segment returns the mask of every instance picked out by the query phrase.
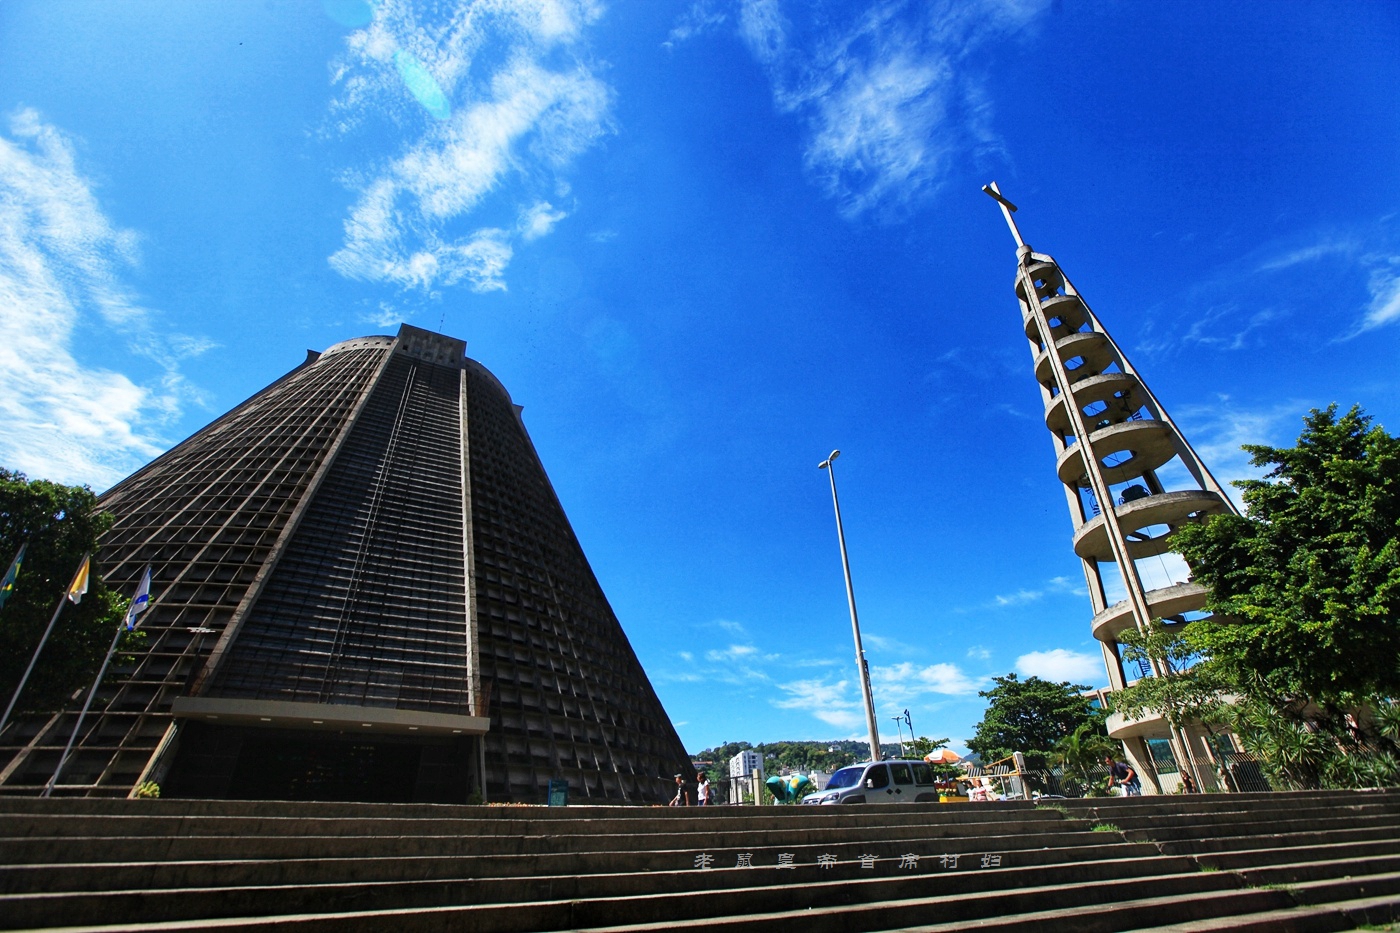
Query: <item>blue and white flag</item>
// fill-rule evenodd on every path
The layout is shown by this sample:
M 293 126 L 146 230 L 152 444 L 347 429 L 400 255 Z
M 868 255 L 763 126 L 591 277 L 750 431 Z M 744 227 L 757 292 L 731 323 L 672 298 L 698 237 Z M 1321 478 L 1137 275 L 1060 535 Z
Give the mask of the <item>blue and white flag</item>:
M 134 630 L 137 626 L 137 616 L 148 608 L 152 570 L 148 565 L 142 576 L 136 592 L 126 614 L 125 624 L 128 631 Z

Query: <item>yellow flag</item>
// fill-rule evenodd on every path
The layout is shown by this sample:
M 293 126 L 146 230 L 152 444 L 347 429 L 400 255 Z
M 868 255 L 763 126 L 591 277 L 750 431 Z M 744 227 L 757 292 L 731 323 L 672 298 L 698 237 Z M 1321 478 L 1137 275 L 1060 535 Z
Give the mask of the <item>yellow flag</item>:
M 83 596 L 88 591 L 90 570 L 90 557 L 86 555 L 66 593 L 67 598 L 74 604 L 80 603 Z

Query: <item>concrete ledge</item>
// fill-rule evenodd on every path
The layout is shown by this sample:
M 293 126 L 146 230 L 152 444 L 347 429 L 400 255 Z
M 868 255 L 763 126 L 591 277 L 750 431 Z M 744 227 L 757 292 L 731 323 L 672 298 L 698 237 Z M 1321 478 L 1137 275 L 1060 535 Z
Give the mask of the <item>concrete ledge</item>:
M 305 729 L 334 731 L 353 730 L 367 734 L 402 734 L 485 735 L 490 723 L 486 718 L 390 708 L 222 698 L 218 697 L 176 697 L 171 712 L 175 718 L 195 719 L 227 725 Z

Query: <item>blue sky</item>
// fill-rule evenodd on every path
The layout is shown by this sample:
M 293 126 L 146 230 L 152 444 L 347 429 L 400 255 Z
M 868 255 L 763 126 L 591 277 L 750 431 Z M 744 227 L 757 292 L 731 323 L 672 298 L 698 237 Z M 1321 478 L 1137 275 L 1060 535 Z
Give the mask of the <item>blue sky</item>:
M 1219 476 L 1249 475 L 1239 443 L 1288 443 L 1309 406 L 1360 403 L 1393 431 L 1400 430 L 1400 109 L 1400 6 L 1382 2 L 1244 4 L 1007 0 L 936 2 L 477 0 L 422 2 L 189 3 L 184 0 L 8 0 L 0 14 L 0 464 L 100 490 L 296 365 L 305 350 L 411 323 L 459 336 L 512 392 L 594 568 L 688 748 L 735 740 L 858 737 L 863 731 L 828 485 L 816 464 L 835 447 L 850 555 L 883 732 L 908 707 L 917 733 L 965 739 L 980 716 L 988 678 L 1010 671 L 1101 685 L 1104 675 L 1012 288 L 1015 247 L 981 184 L 998 179 L 1031 245 L 1054 255 Z

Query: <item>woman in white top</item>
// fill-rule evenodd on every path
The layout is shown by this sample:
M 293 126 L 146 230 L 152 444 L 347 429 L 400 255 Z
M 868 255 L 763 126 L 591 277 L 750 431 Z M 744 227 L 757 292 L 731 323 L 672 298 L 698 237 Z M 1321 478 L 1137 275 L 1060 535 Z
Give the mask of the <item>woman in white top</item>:
M 696 774 L 697 786 L 697 805 L 701 806 L 705 806 L 710 804 L 711 789 L 709 779 L 706 773 L 701 772 Z

